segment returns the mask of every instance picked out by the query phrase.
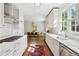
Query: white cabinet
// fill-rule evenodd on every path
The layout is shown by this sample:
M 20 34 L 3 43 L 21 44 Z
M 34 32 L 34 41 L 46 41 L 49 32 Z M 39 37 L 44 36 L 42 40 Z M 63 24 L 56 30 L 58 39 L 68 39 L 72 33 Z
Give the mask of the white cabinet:
M 15 6 L 10 3 L 4 3 L 4 13 L 5 17 L 13 18 L 14 19 L 18 19 L 19 17 L 19 9 L 15 7 Z
M 55 40 L 55 39 L 50 36 L 46 34 L 46 42 L 48 45 L 50 49 L 55 56 L 58 56 L 59 54 L 59 42 Z
M 12 27 L 13 28 L 12 31 L 13 35 L 20 35 L 20 36 L 24 35 L 24 21 L 19 21 L 19 23 L 14 23 Z
M 4 24 L 6 25 L 2 25 L 4 26 L 0 28 L 0 39 L 3 39 L 7 37 L 12 35 L 11 24 Z
M 2 37 L 6 37 L 14 35 L 24 35 L 24 18 L 22 13 L 23 13 L 21 9 L 16 7 L 14 4 L 8 3 L 0 3 L 0 39 L 2 39 Z
M 17 8 L 13 5 L 10 3 L 4 3 L 4 19 L 5 17 L 4 22 L 6 23 L 10 23 L 17 22 L 19 18 L 19 8 Z
M 2 3 L 0 3 L 0 27 L 2 27 L 2 26 L 4 23 L 3 24 L 4 20 L 4 4 Z
M 50 49 L 54 55 L 55 56 L 78 56 L 79 54 L 74 51 L 66 46 L 62 43 L 61 43 L 51 36 L 47 34 L 46 35 L 46 42 Z
M 12 6 L 12 4 L 8 3 L 4 3 L 4 16 L 7 17 L 5 16 L 10 17 L 12 17 L 13 16 L 12 11 L 13 11 Z
M 19 24 L 19 35 L 24 35 L 24 21 L 20 21 Z
M 52 43 L 54 42 L 50 40 L 52 40 L 51 37 L 50 38 L 47 34 L 46 36 L 46 42 L 52 52 L 53 52 L 52 47 L 53 47 Z
M 54 40 L 54 48 L 53 49 L 54 49 L 54 54 L 55 56 L 59 56 L 59 42 L 57 40 Z M 55 49 L 54 49 L 55 48 Z
M 4 11 L 3 15 L 4 13 L 4 23 L 18 23 L 19 21 L 19 8 L 18 8 L 14 5 L 10 3 L 6 3 L 2 4 L 5 5 L 3 7 Z
M 13 4 L 12 8 L 13 6 L 13 13 L 12 11 L 13 15 L 12 15 L 15 19 L 19 19 L 19 8 L 16 8 Z
M 4 4 L 2 3 L 0 3 L 0 41 L 2 38 L 9 37 L 7 36 L 11 35 L 11 24 L 6 24 L 4 23 L 6 19 L 4 17 Z M 10 20 L 11 20 L 11 19 L 10 18 Z

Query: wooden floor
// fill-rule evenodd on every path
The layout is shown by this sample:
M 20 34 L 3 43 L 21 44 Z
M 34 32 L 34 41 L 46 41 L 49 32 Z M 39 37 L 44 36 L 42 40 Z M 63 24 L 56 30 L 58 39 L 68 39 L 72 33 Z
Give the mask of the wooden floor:
M 29 46 L 31 45 L 29 44 L 43 44 L 44 46 L 45 52 L 45 56 L 53 56 L 53 54 L 50 50 L 45 41 L 45 40 L 40 39 L 39 41 L 37 38 L 32 37 L 32 39 L 30 38 L 28 38 L 28 46 L 23 55 L 24 56 L 28 56 L 28 51 L 27 51 Z

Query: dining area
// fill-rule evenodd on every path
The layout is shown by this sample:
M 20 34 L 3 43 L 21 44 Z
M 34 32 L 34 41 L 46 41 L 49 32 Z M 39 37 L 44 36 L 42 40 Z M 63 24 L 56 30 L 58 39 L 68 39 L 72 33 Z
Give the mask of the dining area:
M 39 41 L 44 40 L 44 34 L 43 33 L 35 32 L 27 32 L 27 36 L 28 40 L 29 43 L 29 39 L 33 38 Z

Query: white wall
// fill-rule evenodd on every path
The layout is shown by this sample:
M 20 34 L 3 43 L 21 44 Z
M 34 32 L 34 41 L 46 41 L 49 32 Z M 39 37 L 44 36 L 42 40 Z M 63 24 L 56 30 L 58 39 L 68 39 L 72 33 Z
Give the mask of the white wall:
M 32 21 L 25 21 L 24 24 L 24 29 L 25 33 L 30 32 L 32 32 Z M 36 21 L 35 23 L 37 27 L 37 32 L 44 32 L 44 21 Z
M 25 33 L 33 31 L 32 30 L 32 22 L 30 21 L 25 21 L 24 24 L 24 31 Z

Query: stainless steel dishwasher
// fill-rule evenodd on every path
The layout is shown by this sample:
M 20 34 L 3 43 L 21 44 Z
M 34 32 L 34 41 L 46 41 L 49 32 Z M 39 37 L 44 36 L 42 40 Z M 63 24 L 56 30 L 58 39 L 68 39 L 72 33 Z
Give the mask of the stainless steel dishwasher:
M 78 56 L 78 54 L 73 51 L 63 44 L 60 44 L 60 49 L 59 47 L 60 55 L 61 56 Z

